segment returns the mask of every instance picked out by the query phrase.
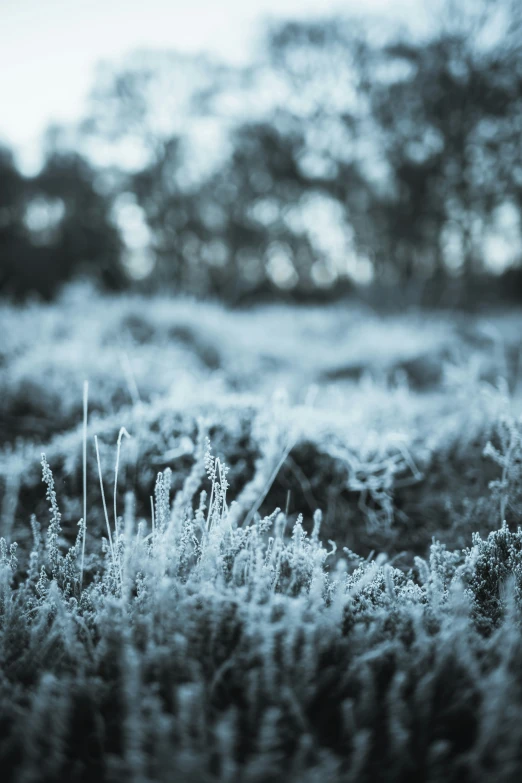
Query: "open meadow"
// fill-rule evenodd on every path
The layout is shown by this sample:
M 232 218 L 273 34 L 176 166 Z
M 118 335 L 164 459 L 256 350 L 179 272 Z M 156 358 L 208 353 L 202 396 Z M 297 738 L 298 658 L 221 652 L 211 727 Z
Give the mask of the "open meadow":
M 8 781 L 73 781 L 256 781 L 515 781 L 521 774 L 522 646 L 522 312 L 461 313 L 412 310 L 382 315 L 358 301 L 323 306 L 274 304 L 236 310 L 188 298 L 103 295 L 77 284 L 53 304 L 2 305 L 0 312 L 0 481 L 2 525 L 0 551 L 0 761 Z

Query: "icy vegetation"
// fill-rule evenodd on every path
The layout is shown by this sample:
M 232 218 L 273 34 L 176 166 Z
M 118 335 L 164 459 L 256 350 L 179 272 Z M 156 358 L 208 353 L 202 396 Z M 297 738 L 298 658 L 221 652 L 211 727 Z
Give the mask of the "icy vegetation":
M 522 776 L 522 529 L 521 313 L 458 315 L 415 313 L 380 316 L 359 303 L 320 307 L 265 306 L 237 312 L 188 300 L 100 297 L 88 288 L 71 288 L 56 305 L 1 306 L 0 319 L 1 510 L 0 573 L 0 768 L 7 781 L 265 782 L 516 781 Z

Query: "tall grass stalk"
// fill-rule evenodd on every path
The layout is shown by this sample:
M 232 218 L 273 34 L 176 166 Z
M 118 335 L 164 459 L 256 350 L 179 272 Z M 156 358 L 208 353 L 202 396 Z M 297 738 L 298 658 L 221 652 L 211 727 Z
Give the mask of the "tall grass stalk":
M 118 528 L 117 505 L 117 488 L 119 468 L 121 447 L 121 442 L 123 437 L 129 438 L 131 437 L 127 431 L 125 427 L 121 427 L 119 433 L 117 441 L 117 453 L 115 469 L 114 494 L 114 514 L 115 534 L 116 540 L 118 535 Z
M 116 567 L 116 563 L 111 531 L 105 497 L 99 451 L 98 438 L 96 434 L 94 437 L 97 458 L 97 462 L 100 485 L 104 513 L 108 535 L 109 544 L 114 567 Z
M 88 414 L 88 399 L 89 385 L 86 379 L 83 388 L 83 446 L 82 450 L 83 472 L 83 534 L 81 559 L 80 580 L 80 589 L 83 589 L 83 579 L 86 541 L 87 519 L 87 436 Z

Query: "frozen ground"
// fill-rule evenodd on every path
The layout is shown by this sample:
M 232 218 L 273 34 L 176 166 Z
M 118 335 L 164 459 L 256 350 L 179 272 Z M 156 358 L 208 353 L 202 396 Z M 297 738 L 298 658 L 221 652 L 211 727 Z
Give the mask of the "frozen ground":
M 0 313 L 0 537 L 0 762 L 9 782 L 110 781 L 213 783 L 445 781 L 515 781 L 521 778 L 522 681 L 519 664 L 522 645 L 522 493 L 522 312 L 489 312 L 478 315 L 414 312 L 383 316 L 356 302 L 320 307 L 262 306 L 240 312 L 177 298 L 104 298 L 77 286 L 54 305 L 2 306 Z M 84 440 L 83 387 L 89 381 L 87 436 Z
M 489 506 L 487 486 L 499 474 L 499 466 L 482 454 L 502 415 L 517 415 L 522 393 L 522 314 L 517 312 L 480 315 L 417 312 L 380 316 L 359 304 L 324 307 L 265 306 L 237 312 L 184 299 L 100 298 L 82 287 L 71 289 L 57 306 L 3 307 L 0 316 L 1 349 L 0 362 L 0 471 L 3 478 L 3 526 L 23 538 L 30 514 L 46 503 L 40 485 L 40 454 L 44 450 L 55 471 L 58 491 L 66 507 L 63 530 L 75 531 L 81 510 L 82 391 L 84 379 L 89 381 L 89 493 L 94 507 L 100 503 L 93 435 L 99 435 L 104 471 L 113 472 L 116 439 L 121 425 L 133 436 L 122 448 L 121 487 L 137 493 L 139 511 L 149 518 L 149 499 L 158 470 L 172 468 L 174 489 L 180 488 L 193 462 L 198 422 L 202 417 L 217 455 L 229 465 L 231 490 L 246 514 L 255 487 L 265 494 L 261 508 L 269 514 L 276 506 L 304 516 L 307 525 L 317 507 L 322 509 L 326 534 L 366 556 L 370 550 L 424 554 L 434 534 L 454 547 L 466 544 L 472 531 L 486 532 L 502 522 Z

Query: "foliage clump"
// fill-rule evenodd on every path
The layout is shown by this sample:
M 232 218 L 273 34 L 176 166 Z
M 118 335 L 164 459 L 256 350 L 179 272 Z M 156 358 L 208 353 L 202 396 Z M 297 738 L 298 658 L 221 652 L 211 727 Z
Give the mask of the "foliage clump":
M 229 500 L 228 468 L 213 453 L 201 433 L 196 466 L 172 499 L 169 469 L 158 474 L 149 522 L 136 519 L 133 497 L 127 494 L 124 515 L 114 520 L 113 549 L 106 540 L 88 555 L 82 587 L 80 556 L 84 529 L 81 521 L 77 542 L 64 554 L 60 513 L 51 466 L 41 457 L 51 515 L 44 543 L 39 523 L 32 518 L 33 543 L 24 574 L 14 545 L 0 540 L 0 684 L 1 766 L 10 781 L 117 780 L 158 781 L 180 780 L 261 782 L 267 780 L 309 781 L 470 780 L 511 780 L 521 769 L 517 721 L 502 718 L 522 713 L 522 681 L 517 663 L 522 646 L 522 530 L 511 531 L 505 526 L 483 539 L 476 534 L 469 549 L 452 552 L 434 541 L 427 560 L 419 558 L 408 572 L 394 567 L 384 555 L 364 559 L 321 538 L 322 514 L 316 513 L 309 533 L 301 516 L 293 522 L 277 508 L 269 517 L 253 513 L 245 526 L 238 523 L 237 505 Z M 208 490 L 199 486 L 204 471 Z

